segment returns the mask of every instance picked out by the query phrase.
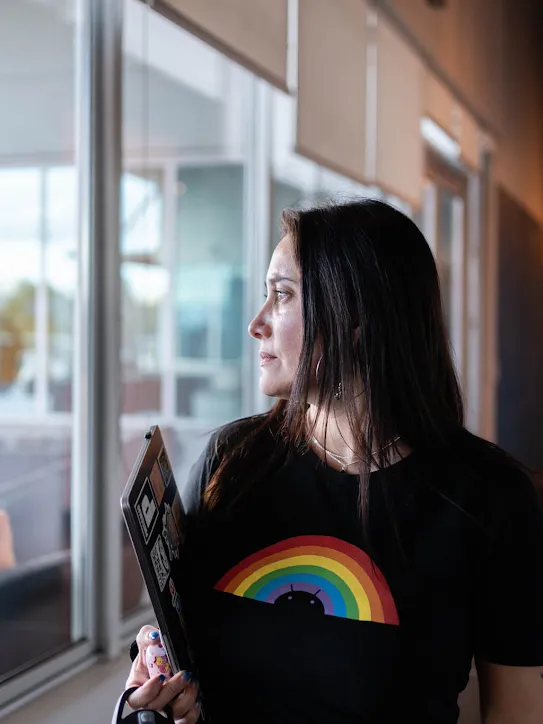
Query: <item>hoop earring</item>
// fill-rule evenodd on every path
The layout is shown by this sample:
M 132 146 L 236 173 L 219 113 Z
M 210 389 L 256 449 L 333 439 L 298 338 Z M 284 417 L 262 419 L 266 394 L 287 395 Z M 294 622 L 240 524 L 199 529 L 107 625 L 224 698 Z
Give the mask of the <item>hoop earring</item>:
M 322 355 L 321 355 L 317 363 L 315 373 L 316 380 L 317 382 L 319 381 L 318 377 L 319 373 L 320 365 L 322 361 Z
M 342 382 L 340 382 L 334 395 L 335 399 L 337 400 L 341 399 L 341 398 L 343 394 L 343 386 Z M 317 363 L 315 373 L 316 381 L 319 382 L 318 375 L 319 377 L 319 371 L 323 356 L 321 355 Z

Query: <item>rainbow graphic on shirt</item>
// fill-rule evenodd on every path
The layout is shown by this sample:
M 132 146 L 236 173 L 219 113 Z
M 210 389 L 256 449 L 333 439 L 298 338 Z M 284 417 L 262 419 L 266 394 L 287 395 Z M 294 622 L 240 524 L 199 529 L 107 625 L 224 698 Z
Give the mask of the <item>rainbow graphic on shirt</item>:
M 324 536 L 300 536 L 287 539 L 248 556 L 221 578 L 215 586 L 215 590 L 276 605 L 301 606 L 330 616 L 395 625 L 399 625 L 397 610 L 389 587 L 382 573 L 365 552 L 353 545 L 334 537 Z

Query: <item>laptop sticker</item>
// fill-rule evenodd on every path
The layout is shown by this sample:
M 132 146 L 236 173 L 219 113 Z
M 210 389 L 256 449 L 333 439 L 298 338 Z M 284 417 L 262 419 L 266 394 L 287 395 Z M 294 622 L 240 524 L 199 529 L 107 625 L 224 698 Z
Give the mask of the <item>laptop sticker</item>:
M 162 517 L 162 535 L 166 544 L 170 561 L 174 558 L 179 559 L 179 535 L 172 511 L 172 509 L 169 503 L 165 503 L 163 516 Z
M 146 544 L 149 540 L 150 536 L 157 520 L 159 516 L 158 506 L 148 477 L 145 481 L 141 489 L 135 505 L 137 515 L 144 538 Z
M 160 638 L 156 640 L 146 648 L 146 663 L 150 677 L 161 674 L 164 675 L 166 679 L 170 679 L 172 677 L 172 673 L 167 654 L 163 646 Z
M 170 481 L 172 473 L 171 467 L 165 449 L 163 447 L 158 457 L 158 463 L 160 467 L 164 480 L 166 487 Z
M 181 502 L 178 491 L 176 493 L 174 499 L 172 503 L 172 512 L 178 532 L 181 544 L 183 543 L 184 537 L 184 527 L 182 523 L 183 517 Z
M 164 495 L 165 487 L 166 487 L 157 462 L 155 462 L 152 469 L 149 477 L 153 488 L 158 505 L 160 505 L 162 501 Z
M 157 581 L 161 592 L 163 591 L 167 583 L 170 571 L 170 567 L 168 559 L 161 536 L 158 536 L 151 550 L 151 558 Z
M 181 612 L 181 608 L 180 597 L 175 588 L 174 581 L 170 578 L 169 584 L 169 588 L 172 600 L 172 604 L 179 616 Z

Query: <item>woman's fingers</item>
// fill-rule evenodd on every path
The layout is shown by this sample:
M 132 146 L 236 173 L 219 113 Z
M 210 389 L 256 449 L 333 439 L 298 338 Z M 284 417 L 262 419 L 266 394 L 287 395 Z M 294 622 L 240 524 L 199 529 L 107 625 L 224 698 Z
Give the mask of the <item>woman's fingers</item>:
M 136 686 L 141 686 L 150 679 L 146 663 L 143 661 L 141 653 L 139 653 L 133 662 L 131 668 L 125 687 L 127 689 Z
M 192 680 L 186 682 L 184 692 L 177 696 L 170 704 L 172 711 L 175 720 L 184 720 L 190 715 L 196 713 L 196 708 L 199 715 L 199 689 L 197 683 Z
M 184 672 L 180 672 L 165 682 L 155 698 L 147 704 L 148 708 L 160 711 L 164 709 L 169 704 L 172 708 L 175 704 L 174 699 L 180 695 L 185 696 L 185 690 L 190 689 L 190 684 L 184 676 Z
M 138 633 L 136 640 L 138 645 L 139 651 L 141 652 L 143 648 L 149 645 L 153 642 L 152 635 L 157 640 L 160 634 L 157 628 L 149 625 L 147 625 L 142 627 Z
M 201 710 L 200 704 L 198 702 L 189 713 L 180 719 L 175 719 L 175 724 L 196 724 L 198 721 L 200 716 Z
M 144 683 L 135 691 L 131 695 L 127 700 L 129 705 L 133 709 L 152 708 L 156 709 L 158 708 L 150 705 L 157 700 L 163 687 L 164 677 L 160 676 L 149 679 Z M 132 686 L 136 686 L 137 684 L 133 682 Z
M 152 626 L 143 626 L 139 632 L 136 640 L 138 648 L 138 654 L 132 665 L 128 679 L 126 684 L 126 688 L 142 685 L 151 678 L 149 674 L 147 663 L 147 648 L 155 643 L 159 638 L 159 630 Z

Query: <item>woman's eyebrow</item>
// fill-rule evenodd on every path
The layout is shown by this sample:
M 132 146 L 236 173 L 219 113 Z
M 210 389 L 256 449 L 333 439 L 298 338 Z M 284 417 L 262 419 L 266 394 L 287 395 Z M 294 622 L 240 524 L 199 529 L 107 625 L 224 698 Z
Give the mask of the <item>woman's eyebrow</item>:
M 298 281 L 299 280 L 290 278 L 281 274 L 274 274 L 270 276 L 269 276 L 267 281 L 270 283 L 275 283 L 283 281 L 285 281 L 293 283 L 298 283 Z

